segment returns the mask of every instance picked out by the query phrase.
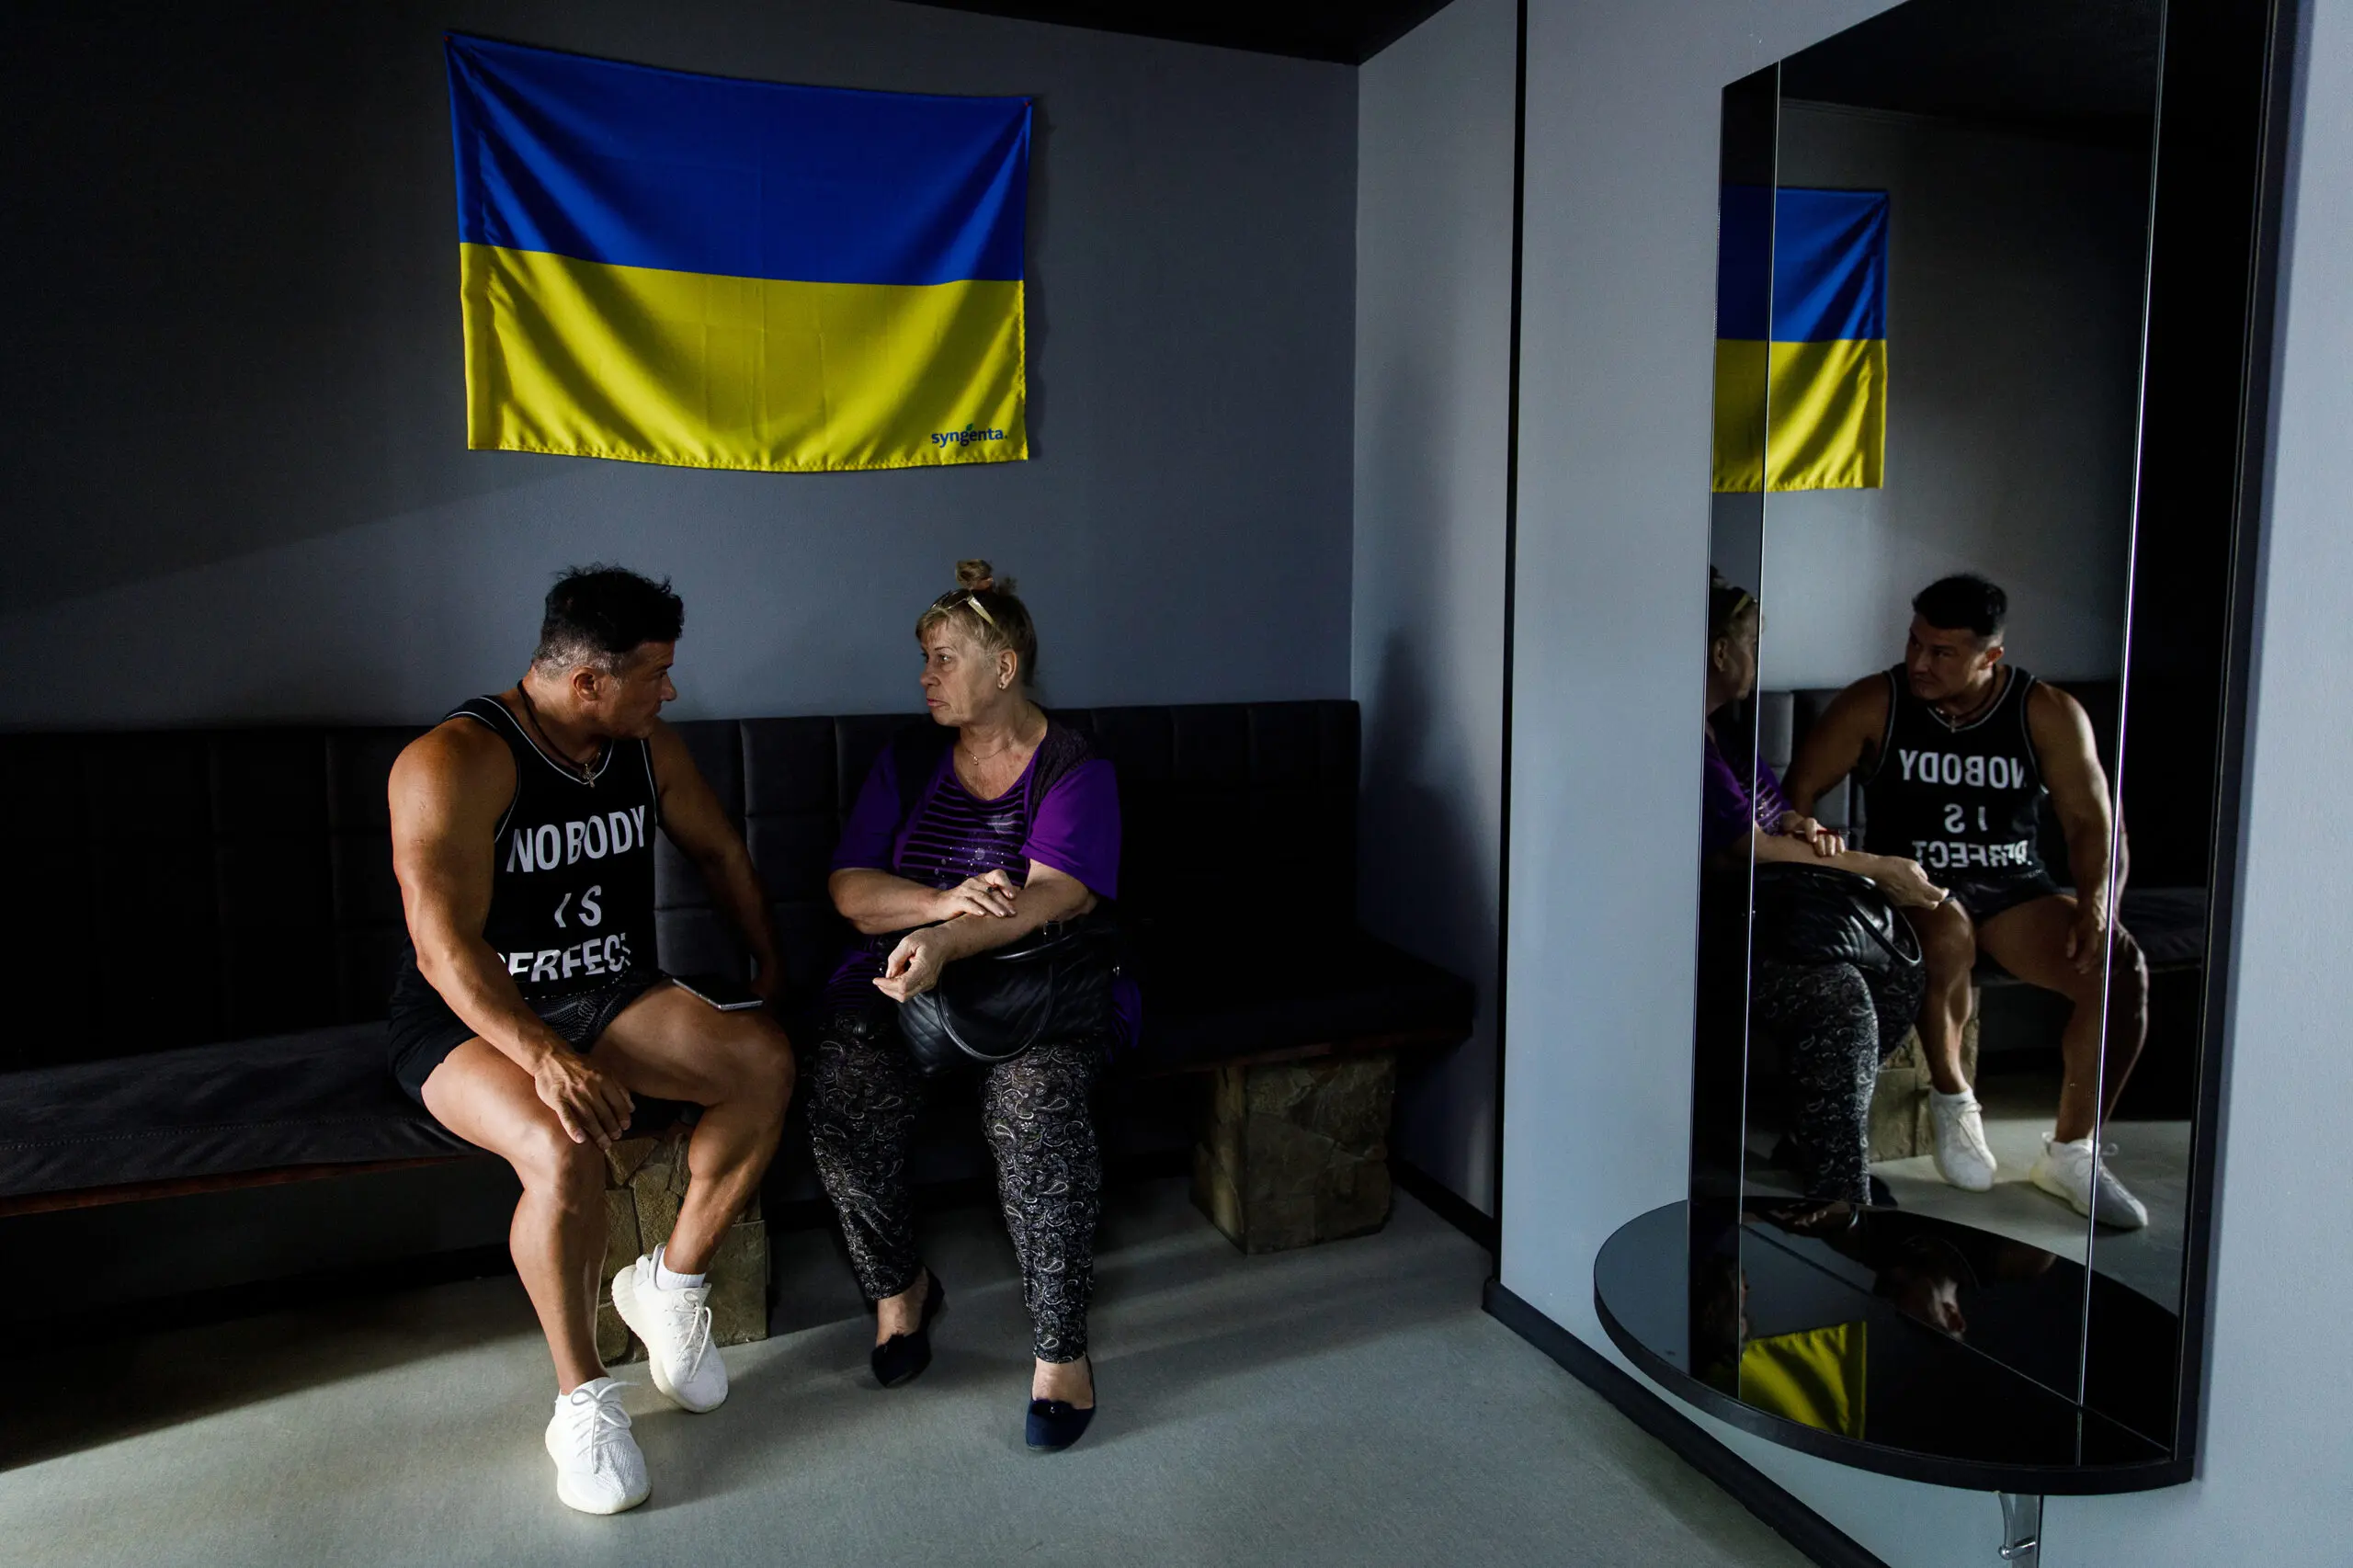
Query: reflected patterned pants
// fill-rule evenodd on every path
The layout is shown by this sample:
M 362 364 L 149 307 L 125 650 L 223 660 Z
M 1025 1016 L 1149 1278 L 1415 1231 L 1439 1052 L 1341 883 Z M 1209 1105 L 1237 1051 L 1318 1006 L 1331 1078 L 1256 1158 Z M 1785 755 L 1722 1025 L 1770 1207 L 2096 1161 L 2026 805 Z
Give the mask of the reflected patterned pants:
M 1802 964 L 1758 957 L 1751 999 L 1754 1021 L 1777 1040 L 1793 1088 L 1792 1138 L 1806 1171 L 1806 1197 L 1869 1202 L 1869 1113 L 1879 1069 L 1915 1021 L 1925 992 L 1925 967 L 1869 976 L 1851 963 Z
M 984 1131 L 997 1167 L 1000 1203 L 1021 1271 L 1037 1358 L 1050 1362 L 1076 1361 L 1087 1349 L 1086 1316 L 1093 1288 L 1093 1244 L 1100 1209 L 1101 1157 L 1089 1112 L 1103 1051 L 1091 1045 L 1034 1046 L 1014 1061 L 983 1070 L 982 1098 Z M 923 1080 L 889 1017 L 845 1013 L 825 1020 L 808 1080 L 813 1153 L 821 1180 L 839 1217 L 854 1269 L 867 1300 L 879 1301 L 909 1289 L 922 1277 L 905 1159 L 923 1095 Z

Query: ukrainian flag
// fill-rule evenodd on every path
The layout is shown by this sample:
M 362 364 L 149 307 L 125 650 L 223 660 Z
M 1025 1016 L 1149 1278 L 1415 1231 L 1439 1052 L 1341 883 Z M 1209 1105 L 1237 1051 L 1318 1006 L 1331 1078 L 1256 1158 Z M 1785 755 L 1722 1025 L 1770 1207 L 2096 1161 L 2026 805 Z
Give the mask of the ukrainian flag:
M 1752 1339 L 1743 1348 L 1738 1364 L 1738 1396 L 1742 1401 L 1805 1426 L 1855 1438 L 1864 1437 L 1867 1412 L 1868 1325 L 1863 1320 L 1833 1326 Z
M 1772 491 L 1872 488 L 1882 485 L 1887 401 L 1886 290 L 1889 202 L 1885 192 L 1783 188 L 1726 187 L 1720 222 L 1713 482 L 1716 492 L 1755 492 L 1764 487 L 1768 463 Z
M 457 176 L 470 447 L 728 469 L 823 472 L 1026 459 L 1024 244 L 1030 108 L 1028 99 L 946 97 L 788 86 L 657 70 L 453 35 L 446 40 Z

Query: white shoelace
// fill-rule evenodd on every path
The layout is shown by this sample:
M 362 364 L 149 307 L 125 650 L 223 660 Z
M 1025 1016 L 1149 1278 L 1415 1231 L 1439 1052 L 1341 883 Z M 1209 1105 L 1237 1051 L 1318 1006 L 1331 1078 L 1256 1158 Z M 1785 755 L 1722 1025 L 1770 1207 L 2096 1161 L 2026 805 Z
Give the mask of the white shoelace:
M 682 1334 L 686 1364 L 682 1375 L 689 1378 L 697 1371 L 709 1347 L 712 1315 L 710 1309 L 699 1298 L 707 1296 L 707 1290 L 670 1291 L 661 1290 L 649 1282 L 642 1294 L 651 1294 L 663 1312 L 675 1322 L 691 1316 Z
M 564 1404 L 571 1422 L 574 1445 L 593 1465 L 600 1450 L 611 1444 L 618 1435 L 630 1431 L 633 1424 L 620 1400 L 620 1389 L 616 1388 L 585 1401 L 568 1398 Z

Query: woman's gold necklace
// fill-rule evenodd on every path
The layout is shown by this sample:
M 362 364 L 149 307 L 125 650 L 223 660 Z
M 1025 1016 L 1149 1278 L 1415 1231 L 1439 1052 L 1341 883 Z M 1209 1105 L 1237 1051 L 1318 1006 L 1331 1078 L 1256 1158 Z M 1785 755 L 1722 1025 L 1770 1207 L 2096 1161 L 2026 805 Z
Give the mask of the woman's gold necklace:
M 1021 742 L 1017 736 L 1007 739 L 1005 744 L 986 754 L 977 753 L 959 736 L 958 748 L 971 764 L 977 768 L 983 763 L 1019 748 Z

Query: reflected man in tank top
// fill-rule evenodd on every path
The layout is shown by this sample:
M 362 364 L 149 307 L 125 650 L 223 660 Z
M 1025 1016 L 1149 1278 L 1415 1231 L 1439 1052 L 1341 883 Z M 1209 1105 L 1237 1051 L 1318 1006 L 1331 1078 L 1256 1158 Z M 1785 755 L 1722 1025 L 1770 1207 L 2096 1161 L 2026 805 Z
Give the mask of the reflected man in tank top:
M 646 1346 L 652 1381 L 670 1403 L 705 1412 L 726 1398 L 727 1371 L 711 1340 L 707 1268 L 774 1153 L 794 1077 L 790 1044 L 764 1010 L 724 1012 L 670 983 L 656 964 L 654 837 L 660 832 L 696 866 L 758 969 L 754 989 L 771 1001 L 781 971 L 764 895 L 741 836 L 660 709 L 676 696 L 669 676 L 684 608 L 668 587 L 615 567 L 568 572 L 551 591 L 533 663 L 514 687 L 463 703 L 400 756 L 389 782 L 392 847 L 410 940 L 392 997 L 390 1029 L 393 1074 L 447 1129 L 508 1161 L 523 1185 L 510 1233 L 511 1251 L 554 1358 L 559 1395 L 545 1437 L 563 1503 L 585 1513 L 614 1514 L 643 1501 L 650 1486 L 618 1381 L 607 1376 L 597 1348 L 596 1314 L 607 1244 L 607 1150 L 631 1130 L 639 1095 L 700 1107 L 685 1151 L 690 1177 L 672 1231 L 613 1278 L 613 1306 Z
M 2061 1041 L 2065 1075 L 2052 1132 L 2028 1179 L 2102 1223 L 2128 1229 L 2146 1224 L 2146 1211 L 2097 1159 L 2097 1131 L 2120 1093 L 2145 1036 L 2146 962 L 2114 916 L 2128 862 L 2088 717 L 2073 698 L 2004 660 L 2007 596 L 1985 579 L 1965 574 L 1938 581 L 1916 596 L 1903 664 L 1846 687 L 1803 740 L 1784 783 L 1792 809 L 1806 813 L 1836 781 L 1851 774 L 1864 789 L 1870 848 L 1915 858 L 1953 895 L 1938 908 L 1904 910 L 1923 938 L 1929 984 L 1918 1028 L 1934 1086 L 1931 1100 L 1938 1171 L 1956 1187 L 1985 1191 L 1996 1176 L 1976 1098 L 1961 1070 L 1961 1034 L 1970 1011 L 1970 974 L 1982 954 L 2021 980 L 2066 997 L 2074 1006 Z M 2037 847 L 2037 812 L 2046 795 L 2065 836 L 2069 888 L 2062 888 Z

